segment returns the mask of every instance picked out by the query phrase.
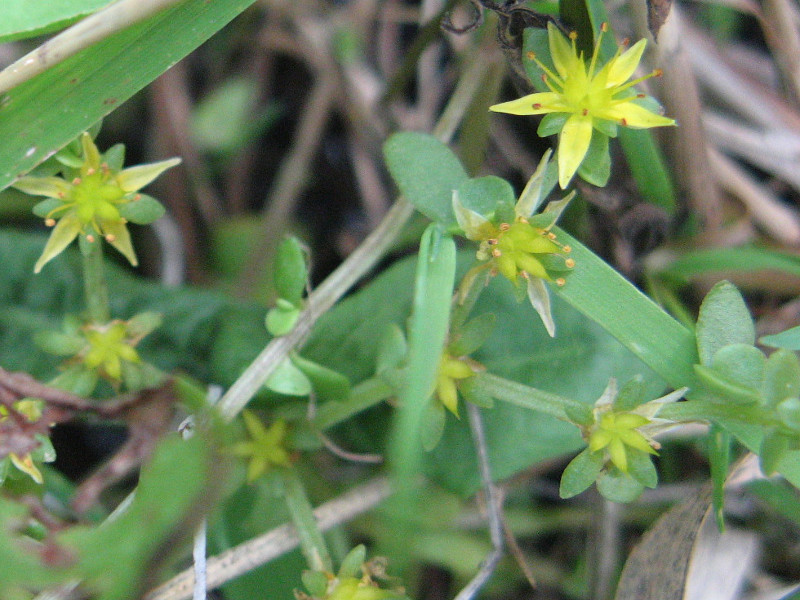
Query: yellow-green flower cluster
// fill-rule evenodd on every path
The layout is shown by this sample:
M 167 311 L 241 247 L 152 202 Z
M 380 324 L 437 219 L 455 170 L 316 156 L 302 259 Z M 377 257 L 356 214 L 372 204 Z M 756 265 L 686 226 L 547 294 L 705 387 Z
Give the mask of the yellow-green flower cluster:
M 34 207 L 34 212 L 45 219 L 45 223 L 53 230 L 42 254 L 33 269 L 37 274 L 46 263 L 59 254 L 74 240 L 80 236 L 90 243 L 100 237 L 122 253 L 134 267 L 137 261 L 127 227 L 128 221 L 145 225 L 163 215 L 164 209 L 155 199 L 137 193 L 166 170 L 180 162 L 178 158 L 121 169 L 125 154 L 121 146 L 115 146 L 105 155 L 101 155 L 90 134 L 85 132 L 80 138 L 80 157 L 65 151 L 55 156 L 63 162 L 63 177 L 51 176 L 28 176 L 20 178 L 13 187 L 30 194 L 48 198 Z
M 343 560 L 337 574 L 320 571 L 305 571 L 302 577 L 304 585 L 308 593 L 295 589 L 296 600 L 409 600 L 402 588 L 390 589 L 380 587 L 378 580 L 388 580 L 393 579 L 386 575 L 386 561 L 378 558 L 366 562 L 366 549 L 362 544 L 352 549 Z
M 539 314 L 550 336 L 555 335 L 555 326 L 551 315 L 549 293 L 543 281 L 552 282 L 559 286 L 566 284 L 563 275 L 575 267 L 575 261 L 569 257 L 571 247 L 559 242 L 557 236 L 551 229 L 574 195 L 570 194 L 562 200 L 549 203 L 542 214 L 532 217 L 545 199 L 544 181 L 551 154 L 548 150 L 514 206 L 513 218 L 495 223 L 484 216 L 463 206 L 456 193 L 453 199 L 453 207 L 457 222 L 468 239 L 479 242 L 479 248 L 476 254 L 477 259 L 490 265 L 494 271 L 501 274 L 517 287 L 523 279 L 526 283 L 528 299 Z
M 278 419 L 267 428 L 257 416 L 248 410 L 244 410 L 242 414 L 249 439 L 235 444 L 231 449 L 233 455 L 248 459 L 247 472 L 247 479 L 250 483 L 267 472 L 270 468 L 279 467 L 286 467 L 290 465 L 290 455 L 286 447 L 286 439 L 288 431 L 287 424 L 283 419 Z
M 27 474 L 34 481 L 39 484 L 43 483 L 43 475 L 34 461 L 51 462 L 55 459 L 55 453 L 49 439 L 41 435 L 36 435 L 40 447 L 35 450 L 21 455 L 13 452 L 8 453 L 8 461 L 21 472 Z M 42 418 L 41 401 L 32 399 L 24 399 L 14 403 L 13 410 L 32 424 Z M 10 418 L 9 411 L 5 406 L 0 406 L 0 423 Z M 0 460 L 0 469 L 4 473 L 0 478 L 0 484 L 5 478 L 5 469 L 1 467 L 4 461 Z
M 458 396 L 457 385 L 459 381 L 473 377 L 482 367 L 477 363 L 467 357 L 454 357 L 445 349 L 441 357 L 437 374 L 434 395 L 452 414 L 458 417 Z
M 643 80 L 661 74 L 658 70 L 638 79 L 629 81 L 640 63 L 647 42 L 643 39 L 624 52 L 619 48 L 614 56 L 601 67 L 599 61 L 602 34 L 608 29 L 604 23 L 589 62 L 576 48 L 576 34 L 572 33 L 568 41 L 553 23 L 548 23 L 549 49 L 555 71 L 549 68 L 534 54 L 527 56 L 544 72 L 542 79 L 550 91 L 534 93 L 512 101 L 491 106 L 489 110 L 519 115 L 561 115 L 565 117 L 560 125 L 558 155 L 559 185 L 565 189 L 587 155 L 594 130 L 604 135 L 616 135 L 616 125 L 633 128 L 646 128 L 675 125 L 675 121 L 654 112 L 643 101 L 648 98 L 643 94 L 637 94 L 632 88 Z

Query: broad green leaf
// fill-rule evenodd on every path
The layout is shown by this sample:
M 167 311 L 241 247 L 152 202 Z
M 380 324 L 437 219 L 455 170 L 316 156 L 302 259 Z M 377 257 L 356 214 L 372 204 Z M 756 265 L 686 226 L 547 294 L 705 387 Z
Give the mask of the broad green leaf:
M 597 480 L 596 484 L 598 492 L 605 498 L 613 502 L 624 503 L 632 502 L 640 496 L 644 489 L 644 485 L 630 475 L 621 472 L 616 469 L 609 471 L 605 471 L 600 474 Z
M 61 148 L 156 78 L 173 64 L 188 54 L 250 5 L 254 0 L 221 0 L 211 3 L 206 0 L 187 0 L 95 44 L 3 94 L 0 98 L 0 136 L 6 141 L 0 148 L 0 190 Z
M 495 176 L 485 176 L 464 181 L 458 188 L 458 198 L 463 206 L 484 216 L 491 216 L 499 202 L 512 205 L 516 204 L 516 196 L 512 187 L 506 180 Z
M 758 395 L 763 381 L 766 358 L 762 352 L 751 345 L 737 343 L 726 346 L 718 350 L 713 356 L 712 365 L 714 370 L 743 386 L 752 390 Z
M 763 345 L 773 347 L 796 351 L 800 350 L 800 326 L 797 326 L 776 334 L 763 336 L 759 339 L 759 343 Z
M 286 300 L 295 306 L 299 306 L 308 281 L 308 268 L 306 262 L 306 256 L 301 243 L 297 238 L 292 236 L 284 239 L 278 247 L 275 259 L 274 276 L 275 287 L 278 297 Z
M 753 345 L 755 341 L 755 328 L 748 309 L 739 291 L 730 283 L 725 280 L 716 284 L 706 296 L 701 305 L 696 326 L 697 345 L 701 365 L 713 365 L 713 358 L 717 351 L 731 344 L 742 344 Z
M 322 400 L 328 400 L 341 401 L 346 399 L 350 391 L 350 384 L 348 380 L 345 376 L 338 372 L 323 366 L 315 362 L 308 360 L 297 354 L 292 355 L 292 363 L 310 380 L 314 393 Z
M 264 385 L 269 389 L 278 393 L 293 396 L 306 396 L 312 392 L 312 385 L 308 377 L 297 367 L 293 363 L 289 358 L 286 358 L 275 370 L 266 381 Z
M 639 483 L 649 488 L 656 488 L 658 481 L 658 475 L 651 456 L 644 452 L 633 450 L 627 452 L 628 467 L 630 476 Z
M 391 136 L 384 145 L 383 151 L 390 172 L 404 197 L 428 218 L 445 226 L 451 226 L 456 222 L 452 207 L 453 191 L 458 189 L 468 176 L 458 158 L 447 146 L 430 135 L 414 132 L 401 132 Z
M 145 225 L 152 223 L 165 214 L 166 209 L 159 201 L 152 197 L 144 194 L 139 194 L 138 199 L 123 204 L 119 206 L 119 212 L 122 217 L 133 223 Z
M 562 474 L 560 483 L 559 494 L 562 498 L 569 498 L 579 494 L 589 488 L 596 480 L 602 469 L 604 461 L 603 456 L 601 452 L 592 452 L 586 447 L 582 452 L 577 455 L 567 466 Z
M 14 40 L 43 35 L 61 29 L 111 3 L 111 0 L 48 0 L 44 2 L 25 0 L 4 0 L 2 8 L 2 19 L 0 19 L 0 43 L 6 43 Z
M 581 163 L 577 172 L 580 177 L 591 184 L 600 187 L 604 187 L 608 182 L 611 172 L 611 158 L 609 152 L 609 137 L 597 131 L 593 131 L 590 145 L 585 157 Z

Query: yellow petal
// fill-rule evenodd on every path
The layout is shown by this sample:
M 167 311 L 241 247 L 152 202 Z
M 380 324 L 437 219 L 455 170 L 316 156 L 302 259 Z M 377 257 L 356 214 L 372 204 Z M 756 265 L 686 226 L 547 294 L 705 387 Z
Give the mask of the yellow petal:
M 542 186 L 545 172 L 547 168 L 552 151 L 549 148 L 544 154 L 536 170 L 529 180 L 522 192 L 515 206 L 515 214 L 519 217 L 527 218 L 533 214 L 539 207 L 543 199 L 542 193 Z
M 608 446 L 609 455 L 613 464 L 622 472 L 627 473 L 628 468 L 628 464 L 626 450 L 622 440 L 614 436 L 611 440 Z
M 548 22 L 548 39 L 551 56 L 558 75 L 563 79 L 575 75 L 578 69 L 585 72 L 584 65 L 573 49 L 572 45 L 552 22 Z
M 44 249 L 42 254 L 34 266 L 34 273 L 39 273 L 44 265 L 63 251 L 78 235 L 81 230 L 81 224 L 77 217 L 73 214 L 69 214 L 61 218 L 53 230 Z
M 669 118 L 656 114 L 645 108 L 632 102 L 623 102 L 595 114 L 596 117 L 615 121 L 627 127 L 638 128 L 645 128 L 676 125 L 674 119 Z
M 72 185 L 60 178 L 56 177 L 22 177 L 12 185 L 21 191 L 31 195 L 42 196 L 59 199 L 65 198 L 72 191 Z
M 124 222 L 120 221 L 103 222 L 103 234 L 112 237 L 106 239 L 111 245 L 127 258 L 132 266 L 137 266 L 138 262 L 132 244 L 129 232 Z
M 139 165 L 125 169 L 117 175 L 117 182 L 121 189 L 128 193 L 137 191 L 153 181 L 161 174 L 165 171 L 181 162 L 181 158 L 174 158 L 154 163 Z
M 616 87 L 628 81 L 634 73 L 641 60 L 646 44 L 646 39 L 641 39 L 635 44 L 621 55 L 609 62 L 608 78 L 606 82 L 607 87 Z
M 459 417 L 458 412 L 458 404 L 457 389 L 454 382 L 451 378 L 444 376 L 438 377 L 436 389 L 438 398 L 447 409 L 457 417 Z
M 100 154 L 91 136 L 88 132 L 84 132 L 81 137 L 81 142 L 86 166 L 97 170 L 100 166 Z
M 517 115 L 531 115 L 544 114 L 554 112 L 568 112 L 568 108 L 564 103 L 561 95 L 551 92 L 541 92 L 528 95 L 518 99 L 490 106 L 489 110 L 496 112 L 500 112 Z
M 9 456 L 12 462 L 19 470 L 24 472 L 30 476 L 36 483 L 41 484 L 43 483 L 43 478 L 40 472 L 33 462 L 33 461 L 29 453 L 21 457 L 14 453 L 10 453 Z
M 573 114 L 566 122 L 560 135 L 558 151 L 559 183 L 561 188 L 565 189 L 578 169 L 588 150 L 592 134 L 592 116 Z

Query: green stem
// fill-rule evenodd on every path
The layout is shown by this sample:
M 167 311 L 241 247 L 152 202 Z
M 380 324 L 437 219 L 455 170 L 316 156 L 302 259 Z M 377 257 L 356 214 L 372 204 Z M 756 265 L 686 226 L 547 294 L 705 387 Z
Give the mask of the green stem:
M 376 377 L 364 381 L 354 387 L 346 401 L 335 401 L 327 402 L 319 407 L 317 415 L 313 422 L 316 427 L 323 430 L 343 422 L 352 416 L 376 405 L 390 397 L 396 395 L 396 391 L 382 378 Z
M 501 401 L 544 413 L 562 420 L 569 421 L 565 411 L 566 406 L 585 407 L 583 403 L 538 389 L 485 372 L 475 376 L 475 388 Z
M 87 243 L 84 247 L 89 249 L 87 254 L 82 253 L 83 261 L 83 273 L 85 297 L 90 320 L 95 323 L 107 323 L 110 319 L 110 310 L 108 290 L 106 282 L 103 261 L 102 244 L 99 240 L 91 243 Z
M 313 513 L 313 509 L 310 503 L 303 485 L 296 471 L 292 468 L 282 469 L 285 498 L 292 521 L 297 531 L 301 549 L 310 569 L 317 571 L 333 572 L 333 565 L 324 539 Z

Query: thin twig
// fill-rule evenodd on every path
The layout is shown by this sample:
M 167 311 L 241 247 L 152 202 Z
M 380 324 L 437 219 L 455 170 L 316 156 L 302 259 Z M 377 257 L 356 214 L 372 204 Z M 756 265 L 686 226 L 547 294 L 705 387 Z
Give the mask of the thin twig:
M 479 407 L 467 402 L 467 408 L 470 427 L 477 455 L 479 470 L 485 495 L 490 537 L 493 549 L 484 560 L 475 576 L 458 594 L 454 600 L 471 600 L 482 588 L 494 572 L 503 554 L 503 546 L 504 538 L 502 521 L 500 513 L 501 509 L 497 499 L 498 494 L 492 479 L 489 463 L 487 446 L 483 424 Z
M 285 524 L 249 541 L 245 542 L 209 559 L 207 563 L 207 584 L 209 589 L 213 589 L 296 548 L 299 544 L 297 533 L 293 525 Z M 388 479 L 381 477 L 355 488 L 315 509 L 314 514 L 320 530 L 325 531 L 343 523 L 375 507 L 390 495 Z M 192 597 L 192 589 L 194 581 L 193 569 L 187 569 L 146 595 L 144 600 L 187 600 Z
M 89 16 L 41 45 L 5 69 L 0 74 L 0 93 L 5 92 L 43 72 L 73 55 L 99 41 L 184 1 L 185 0 L 120 0 Z

